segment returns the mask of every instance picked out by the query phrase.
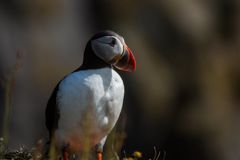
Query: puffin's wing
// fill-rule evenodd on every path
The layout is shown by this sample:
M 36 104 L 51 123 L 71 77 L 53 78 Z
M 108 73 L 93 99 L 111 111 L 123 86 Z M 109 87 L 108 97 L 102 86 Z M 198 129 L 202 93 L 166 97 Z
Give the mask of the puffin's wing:
M 58 121 L 60 117 L 59 109 L 57 105 L 56 99 L 59 86 L 60 82 L 59 82 L 52 93 L 52 94 L 48 101 L 45 113 L 45 119 L 46 119 L 45 123 L 47 128 L 49 132 L 50 138 L 51 138 L 53 133 L 58 127 Z

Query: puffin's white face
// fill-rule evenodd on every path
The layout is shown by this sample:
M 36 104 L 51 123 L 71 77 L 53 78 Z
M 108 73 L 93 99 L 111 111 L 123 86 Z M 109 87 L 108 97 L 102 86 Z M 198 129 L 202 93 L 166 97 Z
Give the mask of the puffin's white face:
M 105 36 L 104 36 L 91 40 L 91 46 L 94 53 L 94 54 L 107 63 L 112 65 L 116 68 L 123 71 L 128 71 L 130 72 L 135 70 L 136 68 L 136 62 L 132 52 L 129 47 L 125 44 L 124 39 L 120 36 L 111 35 L 107 35 Z
M 113 60 L 117 58 L 115 57 L 121 57 L 124 51 L 124 44 L 123 45 L 122 42 L 125 43 L 124 42 L 123 38 L 121 43 L 118 37 L 112 36 L 104 36 L 99 38 L 98 38 L 91 41 L 92 48 L 94 52 L 97 56 L 103 60 L 108 63 L 114 63 Z

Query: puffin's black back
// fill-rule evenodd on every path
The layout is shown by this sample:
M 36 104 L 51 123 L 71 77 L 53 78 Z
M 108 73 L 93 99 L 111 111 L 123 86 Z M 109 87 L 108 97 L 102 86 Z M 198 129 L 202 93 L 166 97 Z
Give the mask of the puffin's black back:
M 45 113 L 45 123 L 47 128 L 49 132 L 49 137 L 51 141 L 51 138 L 53 138 L 53 135 L 55 131 L 58 127 L 58 123 L 60 116 L 59 109 L 57 105 L 56 99 L 58 90 L 59 84 L 61 81 L 55 86 L 54 90 L 51 95 L 48 101 Z

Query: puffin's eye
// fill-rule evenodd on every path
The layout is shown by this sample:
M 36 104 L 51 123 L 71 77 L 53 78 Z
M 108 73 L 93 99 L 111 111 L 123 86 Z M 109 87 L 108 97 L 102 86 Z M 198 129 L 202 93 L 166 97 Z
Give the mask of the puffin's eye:
M 113 48 L 116 43 L 116 39 L 114 38 L 113 37 L 110 44 Z

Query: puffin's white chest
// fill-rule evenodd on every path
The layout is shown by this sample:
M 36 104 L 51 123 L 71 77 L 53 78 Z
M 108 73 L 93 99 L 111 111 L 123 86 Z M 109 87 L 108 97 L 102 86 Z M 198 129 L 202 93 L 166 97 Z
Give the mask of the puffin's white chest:
M 69 75 L 61 82 L 59 86 L 59 90 L 57 94 L 57 102 L 59 109 L 60 113 L 60 117 L 58 125 L 59 126 L 56 132 L 56 137 L 59 143 L 68 143 L 73 149 L 80 150 L 82 147 L 83 140 L 87 138 L 90 140 L 91 145 L 96 145 L 104 137 L 109 133 L 114 126 L 118 118 L 121 111 L 123 101 L 124 93 L 124 86 L 121 77 L 113 69 L 107 68 L 92 70 L 87 70 L 83 71 L 75 72 Z

